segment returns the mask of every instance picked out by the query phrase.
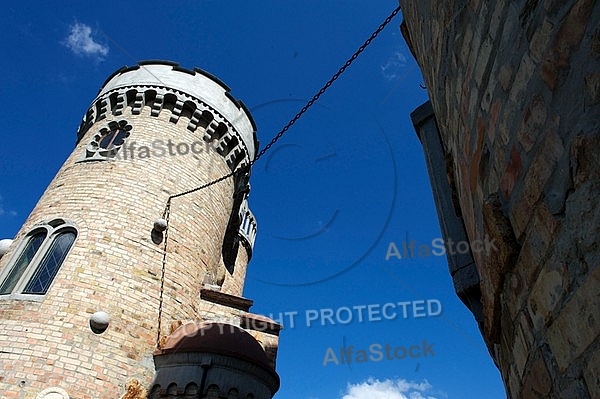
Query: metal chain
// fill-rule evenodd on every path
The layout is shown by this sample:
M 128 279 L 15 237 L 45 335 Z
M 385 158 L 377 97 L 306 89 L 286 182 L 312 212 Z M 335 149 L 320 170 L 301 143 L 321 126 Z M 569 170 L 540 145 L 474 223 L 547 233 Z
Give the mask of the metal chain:
M 402 7 L 398 6 L 344 64 L 327 82 L 302 108 L 272 139 L 248 164 L 237 169 L 217 179 L 198 187 L 169 197 L 171 199 L 190 194 L 216 184 L 237 174 L 249 170 L 296 122 L 327 90 L 345 71 L 358 57 L 400 11 Z
M 285 133 L 325 92 L 353 62 L 390 22 L 398 13 L 402 9 L 399 5 L 359 48 L 316 94 L 307 103 L 280 131 L 258 154 L 250 163 L 250 167 L 267 152 Z
M 164 232 L 164 238 L 163 253 L 161 275 L 160 283 L 159 304 L 158 312 L 157 335 L 156 348 L 160 350 L 161 330 L 162 314 L 163 304 L 165 275 L 166 265 L 167 248 L 168 236 L 168 231 L 170 214 L 171 204 L 171 199 L 169 199 L 163 215 L 163 217 L 166 221 L 166 228 Z
M 183 196 L 193 193 L 211 186 L 238 174 L 244 173 L 250 169 L 296 122 L 326 91 L 345 71 L 400 11 L 401 7 L 399 5 L 371 35 L 345 63 L 327 82 L 301 109 L 248 164 L 242 166 L 227 174 L 196 188 L 170 196 L 167 201 L 163 216 L 167 223 L 167 228 L 164 234 L 164 243 L 159 300 L 157 342 L 157 348 L 159 348 L 161 336 L 161 324 L 163 303 L 167 248 L 169 219 L 170 215 L 171 200 Z

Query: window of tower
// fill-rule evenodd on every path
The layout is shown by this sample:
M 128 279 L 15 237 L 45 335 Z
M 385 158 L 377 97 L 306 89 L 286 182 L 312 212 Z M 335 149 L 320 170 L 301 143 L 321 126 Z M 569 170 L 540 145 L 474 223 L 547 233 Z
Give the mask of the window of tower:
M 119 152 L 125 143 L 133 127 L 124 120 L 117 121 L 119 122 L 113 121 L 109 122 L 107 127 L 102 128 L 94 135 L 89 143 L 86 147 L 85 152 L 79 162 L 84 161 L 107 160 L 117 157 Z
M 101 139 L 99 145 L 100 148 L 110 150 L 114 148 L 123 144 L 126 137 L 127 137 L 127 133 L 123 130 L 114 131 L 110 132 Z
M 22 292 L 26 294 L 45 294 L 56 275 L 59 269 L 76 238 L 75 232 L 71 231 L 62 231 L 54 237 L 46 254 L 36 269 L 34 274 Z
M 71 223 L 62 219 L 56 219 L 35 226 L 24 238 L 4 269 L 0 271 L 0 299 L 33 299 L 42 297 L 46 294 L 73 245 L 77 237 L 76 227 Z
M 13 290 L 26 269 L 29 265 L 47 236 L 46 230 L 42 230 L 28 237 L 27 242 L 10 270 L 5 277 L 0 287 L 0 295 L 10 294 Z

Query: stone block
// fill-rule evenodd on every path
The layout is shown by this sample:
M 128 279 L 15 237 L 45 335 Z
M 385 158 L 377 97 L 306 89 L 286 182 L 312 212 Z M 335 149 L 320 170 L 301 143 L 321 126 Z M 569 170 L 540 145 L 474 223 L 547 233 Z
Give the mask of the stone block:
M 600 398 L 600 351 L 597 351 L 587 362 L 584 368 L 583 374 L 587 388 L 592 398 Z
M 518 376 L 514 365 L 511 365 L 504 369 L 504 370 L 508 369 L 508 371 L 503 372 L 503 378 L 505 382 L 505 386 L 507 389 L 507 398 L 521 398 L 522 384 L 521 380 Z
M 600 28 L 596 28 L 594 32 L 592 33 L 592 37 L 590 47 L 590 52 L 592 56 L 596 57 L 600 57 Z
M 522 168 L 522 164 L 521 155 L 515 146 L 513 146 L 510 152 L 509 157 L 503 172 L 500 183 L 500 188 L 505 198 L 510 198 L 515 184 L 521 174 Z
M 537 215 L 536 216 L 533 223 L 530 227 L 522 246 L 514 271 L 509 275 L 507 280 L 510 284 L 507 288 L 512 294 L 512 299 L 506 305 L 513 318 L 521 308 L 525 306 L 527 298 L 530 294 L 534 282 L 541 264 L 546 259 L 550 243 L 553 236 L 549 236 L 542 231 L 538 231 L 537 227 L 540 222 L 546 222 Z M 543 207 L 537 207 L 536 214 L 546 215 L 543 211 Z
M 550 375 L 541 352 L 539 350 L 532 353 L 530 362 L 527 365 L 527 370 L 523 380 L 523 387 L 522 398 L 535 398 L 544 399 L 548 398 L 552 388 L 552 383 Z
M 508 92 L 511 87 L 512 81 L 513 70 L 510 64 L 505 64 L 500 67 L 499 74 L 499 80 L 502 87 L 505 92 Z
M 489 62 L 494 60 L 489 58 L 493 51 L 493 40 L 488 36 L 482 42 L 478 52 L 476 64 L 474 68 L 474 75 L 475 83 L 478 88 L 482 88 L 484 85 L 482 81 L 486 70 L 487 70 Z
M 572 139 L 570 151 L 571 159 L 572 178 L 576 188 L 580 184 L 591 179 L 595 180 L 600 178 L 600 159 L 596 156 L 600 148 L 600 136 L 596 135 L 590 137 L 579 135 Z
M 524 54 L 520 63 L 513 82 L 509 97 L 510 101 L 518 108 L 527 97 L 522 94 L 527 90 L 530 81 L 536 69 L 534 61 L 528 54 Z
M 548 131 L 536 152 L 535 156 L 528 168 L 522 183 L 522 189 L 520 196 L 516 196 L 516 202 L 510 216 L 517 237 L 520 237 L 526 229 L 533 211 L 538 206 L 538 201 L 544 194 L 543 189 L 555 169 L 559 159 L 563 155 L 564 149 L 561 139 L 556 132 L 552 131 Z
M 515 368 L 518 376 L 522 377 L 525 369 L 525 365 L 527 361 L 529 355 L 530 349 L 526 342 L 521 328 L 518 326 L 514 329 L 515 337 L 514 342 L 511 353 L 512 353 L 512 359 L 514 360 Z
M 554 25 L 547 17 L 543 23 L 541 27 L 535 31 L 530 44 L 529 50 L 531 54 L 533 59 L 536 63 L 540 63 L 552 37 L 552 33 Z
M 555 258 L 554 263 L 547 265 L 541 272 L 534 284 L 527 305 L 529 313 L 532 319 L 535 331 L 542 331 L 545 326 L 551 319 L 552 313 L 565 294 L 564 270 L 561 270 L 560 265 Z
M 462 47 L 460 53 L 460 59 L 464 66 L 468 65 L 468 61 L 469 57 L 471 51 L 474 51 L 471 44 L 473 36 L 472 25 L 468 24 L 463 28 L 464 34 L 462 42 Z
M 495 39 L 499 28 L 501 25 L 502 20 L 506 10 L 510 5 L 506 3 L 502 2 L 496 2 L 492 3 L 494 8 L 491 15 L 490 19 L 490 23 L 488 31 L 489 36 Z
M 517 132 L 517 136 L 520 143 L 527 153 L 532 149 L 532 148 L 539 136 L 543 135 L 544 131 L 542 129 L 546 121 L 547 115 L 546 105 L 544 99 L 541 95 L 535 95 L 528 104 L 522 117 L 521 123 Z
M 600 300 L 600 268 L 596 267 L 587 277 L 584 283 L 580 286 L 572 289 L 574 294 L 560 311 L 554 322 L 548 327 L 547 334 L 548 343 L 561 373 L 565 371 L 570 364 L 581 355 L 600 334 Z
M 591 73 L 585 76 L 586 93 L 590 97 L 591 101 L 591 105 L 598 104 L 600 101 L 600 72 Z
M 590 399 L 589 393 L 583 381 L 579 379 L 572 379 L 568 381 L 567 386 L 559 391 L 557 395 L 560 398 L 571 398 L 586 399 Z
M 552 90 L 557 86 L 559 75 L 570 67 L 569 62 L 571 56 L 573 52 L 581 42 L 584 33 L 595 2 L 594 0 L 579 0 L 572 7 L 558 28 L 553 40 L 544 57 L 540 71 L 542 79 L 548 87 Z

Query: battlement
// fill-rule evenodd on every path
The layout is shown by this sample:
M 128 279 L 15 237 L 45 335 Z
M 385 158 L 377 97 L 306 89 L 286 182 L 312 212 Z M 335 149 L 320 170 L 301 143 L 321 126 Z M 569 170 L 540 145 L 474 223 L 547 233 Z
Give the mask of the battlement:
M 132 67 L 122 67 L 106 80 L 82 121 L 77 133 L 78 143 L 93 124 L 112 115 L 121 116 L 127 107 L 133 115 L 139 115 L 144 107 L 150 107 L 150 116 L 158 117 L 165 109 L 171 113 L 169 121 L 176 124 L 183 120 L 187 123 L 187 129 L 193 132 L 200 127 L 205 130 L 203 140 L 216 142 L 215 148 L 225 159 L 231 170 L 248 164 L 254 157 L 258 148 L 258 142 L 256 136 L 256 126 L 248 110 L 242 102 L 231 96 L 229 87 L 212 75 L 198 68 L 191 70 L 183 68 L 175 63 L 167 61 L 144 61 Z

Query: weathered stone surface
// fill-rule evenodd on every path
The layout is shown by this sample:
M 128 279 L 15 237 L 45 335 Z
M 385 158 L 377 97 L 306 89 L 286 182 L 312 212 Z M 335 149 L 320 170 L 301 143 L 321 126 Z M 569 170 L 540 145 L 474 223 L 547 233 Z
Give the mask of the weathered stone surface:
M 541 67 L 542 77 L 544 81 L 550 89 L 555 89 L 559 74 L 570 68 L 569 59 L 572 53 L 581 41 L 586 28 L 595 0 L 580 0 L 575 2 L 571 1 L 572 6 L 566 18 L 561 23 L 550 47 L 546 54 L 545 59 Z
M 597 150 L 600 146 L 600 136 L 597 135 L 589 137 L 578 135 L 572 139 L 571 154 L 571 167 L 573 180 L 576 186 L 591 179 L 600 179 L 600 159 L 597 155 Z
M 563 274 L 565 270 L 553 269 L 554 265 L 551 265 L 543 270 L 536 281 L 528 301 L 528 309 L 533 321 L 535 331 L 539 331 L 543 329 L 546 323 L 550 321 L 552 313 L 559 301 L 565 293 L 565 285 Z
M 584 370 L 584 374 L 586 385 L 590 394 L 591 398 L 596 398 L 600 397 L 600 351 L 594 354 L 588 361 Z
M 520 126 L 517 132 L 517 135 L 519 142 L 526 152 L 530 152 L 538 137 L 534 135 L 542 133 L 541 129 L 545 122 L 547 116 L 545 100 L 541 95 L 537 95 L 532 98 L 527 107 Z
M 446 153 L 447 169 L 455 185 L 465 227 L 471 240 L 485 234 L 498 238 L 498 252 L 474 256 L 480 278 L 484 319 L 483 335 L 501 371 L 509 397 L 598 397 L 598 380 L 587 370 L 598 365 L 600 326 L 598 267 L 600 263 L 600 102 L 600 8 L 594 0 L 528 0 L 488 2 L 472 1 L 460 10 L 456 2 L 427 0 L 418 1 L 400 0 L 408 32 L 413 40 L 415 54 L 425 77 Z M 429 42 L 435 42 L 435 51 L 428 51 Z
M 591 73 L 585 76 L 585 80 L 587 93 L 591 99 L 591 104 L 597 104 L 600 100 L 600 71 L 595 73 Z
M 533 355 L 533 357 L 529 363 L 527 370 L 527 374 L 524 378 L 523 390 L 521 398 L 535 398 L 544 399 L 548 398 L 552 387 L 551 378 L 543 358 L 539 352 L 538 352 Z
M 548 328 L 548 342 L 560 371 L 564 371 L 569 365 L 573 361 L 583 353 L 599 335 L 600 331 L 600 294 L 600 268 L 596 267 L 586 280 L 574 293 L 555 320 Z

